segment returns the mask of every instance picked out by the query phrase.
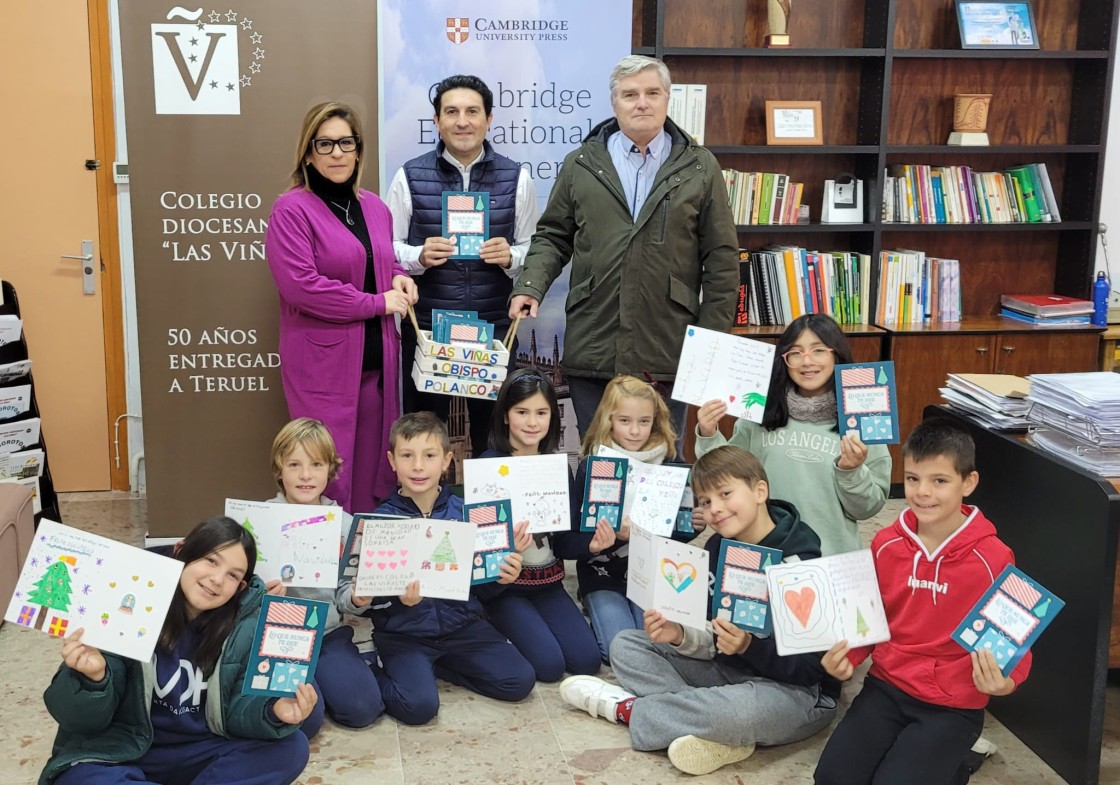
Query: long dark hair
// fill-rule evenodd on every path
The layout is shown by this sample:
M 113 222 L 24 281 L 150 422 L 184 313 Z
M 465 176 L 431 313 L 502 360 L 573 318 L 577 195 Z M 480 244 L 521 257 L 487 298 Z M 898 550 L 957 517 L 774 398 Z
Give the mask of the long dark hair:
M 173 556 L 187 565 L 229 546 L 239 544 L 243 547 L 247 558 L 247 569 L 243 579 L 247 584 L 253 576 L 257 554 L 256 543 L 252 535 L 233 519 L 222 515 L 205 520 L 198 525 L 182 540 Z M 199 640 L 193 659 L 205 678 L 209 677 L 215 667 L 223 645 L 235 626 L 240 610 L 240 598 L 243 588 L 223 606 L 205 612 L 196 618 L 199 628 Z M 177 585 L 158 643 L 165 652 L 173 650 L 191 620 L 188 616 L 186 600 L 181 585 Z
M 830 316 L 813 313 L 798 317 L 785 330 L 778 341 L 762 424 L 764 428 L 771 431 L 788 425 L 789 415 L 787 393 L 794 385 L 782 355 L 791 350 L 806 329 L 816 334 L 823 344 L 833 350 L 835 364 L 845 364 L 853 362 L 850 344 L 837 322 Z
M 538 453 L 543 454 L 551 454 L 556 452 L 559 446 L 561 430 L 560 414 L 556 393 L 550 381 L 537 369 L 531 367 L 517 370 L 508 376 L 500 389 L 491 420 L 489 443 L 490 448 L 505 454 L 512 454 L 513 450 L 509 436 L 509 430 L 506 417 L 511 409 L 539 392 L 545 397 L 550 409 L 550 420 L 548 432 L 538 446 Z

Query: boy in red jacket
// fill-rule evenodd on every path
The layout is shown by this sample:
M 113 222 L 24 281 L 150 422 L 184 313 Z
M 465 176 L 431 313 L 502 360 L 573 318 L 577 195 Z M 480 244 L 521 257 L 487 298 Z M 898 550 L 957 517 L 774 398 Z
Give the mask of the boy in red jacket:
M 908 782 L 912 785 L 945 785 L 968 782 L 965 755 L 981 734 L 988 697 L 1010 694 L 1027 676 L 1032 661 L 1029 651 L 1006 678 L 989 651 L 968 653 L 949 636 L 1014 556 L 979 509 L 962 503 L 978 484 L 973 438 L 946 420 L 930 419 L 917 426 L 903 447 L 905 496 L 909 506 L 893 525 L 878 532 L 871 546 L 892 640 L 869 647 L 852 649 L 842 640 L 821 658 L 826 671 L 842 681 L 851 677 L 856 666 L 873 653 L 873 661 L 862 690 L 828 741 L 814 775 L 818 785 Z

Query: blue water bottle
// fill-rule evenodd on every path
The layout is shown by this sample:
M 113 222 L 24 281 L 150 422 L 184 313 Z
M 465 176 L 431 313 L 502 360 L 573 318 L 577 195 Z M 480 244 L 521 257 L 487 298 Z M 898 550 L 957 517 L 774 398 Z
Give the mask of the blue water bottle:
M 1110 286 L 1105 272 L 1099 272 L 1093 288 L 1093 300 L 1094 308 L 1091 323 L 1096 326 L 1107 327 L 1108 308 L 1108 304 L 1110 292 Z

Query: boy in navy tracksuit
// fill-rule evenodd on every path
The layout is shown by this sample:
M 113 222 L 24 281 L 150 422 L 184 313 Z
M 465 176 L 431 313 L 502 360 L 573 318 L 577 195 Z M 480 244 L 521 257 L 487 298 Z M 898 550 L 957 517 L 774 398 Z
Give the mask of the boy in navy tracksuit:
M 425 724 L 437 714 L 439 703 L 436 676 L 498 700 L 516 701 L 525 698 L 535 685 L 534 669 L 506 639 L 484 619 L 479 598 L 495 590 L 495 583 L 472 587 L 470 599 L 462 601 L 421 597 L 419 581 L 411 582 L 401 597 L 356 597 L 352 577 L 341 581 L 336 599 L 341 611 L 369 616 L 374 623 L 374 638 L 382 665 L 376 672 L 387 714 L 409 725 Z M 379 514 L 454 520 L 463 520 L 463 500 L 438 484 L 452 457 L 448 435 L 442 422 L 429 411 L 404 415 L 391 428 L 389 457 L 401 488 L 375 510 Z M 508 584 L 517 579 L 521 568 L 520 551 L 507 555 L 498 584 Z M 523 529 L 518 533 L 518 545 L 526 545 Z

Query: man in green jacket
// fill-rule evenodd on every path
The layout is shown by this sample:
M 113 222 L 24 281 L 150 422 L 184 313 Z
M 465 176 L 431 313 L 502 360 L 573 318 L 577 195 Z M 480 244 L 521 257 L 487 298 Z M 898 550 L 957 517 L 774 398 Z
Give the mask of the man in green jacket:
M 633 55 L 621 59 L 609 79 L 614 117 L 596 126 L 578 149 L 566 157 L 534 235 L 518 282 L 510 299 L 510 315 L 536 316 L 539 303 L 569 260 L 572 264 L 561 369 L 566 373 L 581 436 L 588 426 L 608 381 L 617 374 L 629 374 L 671 383 L 674 377 L 686 327 L 691 324 L 722 331 L 731 326 L 738 281 L 736 231 L 719 165 L 715 157 L 667 118 L 670 78 L 668 68 L 658 59 Z M 678 433 L 682 430 L 685 405 L 670 403 Z

